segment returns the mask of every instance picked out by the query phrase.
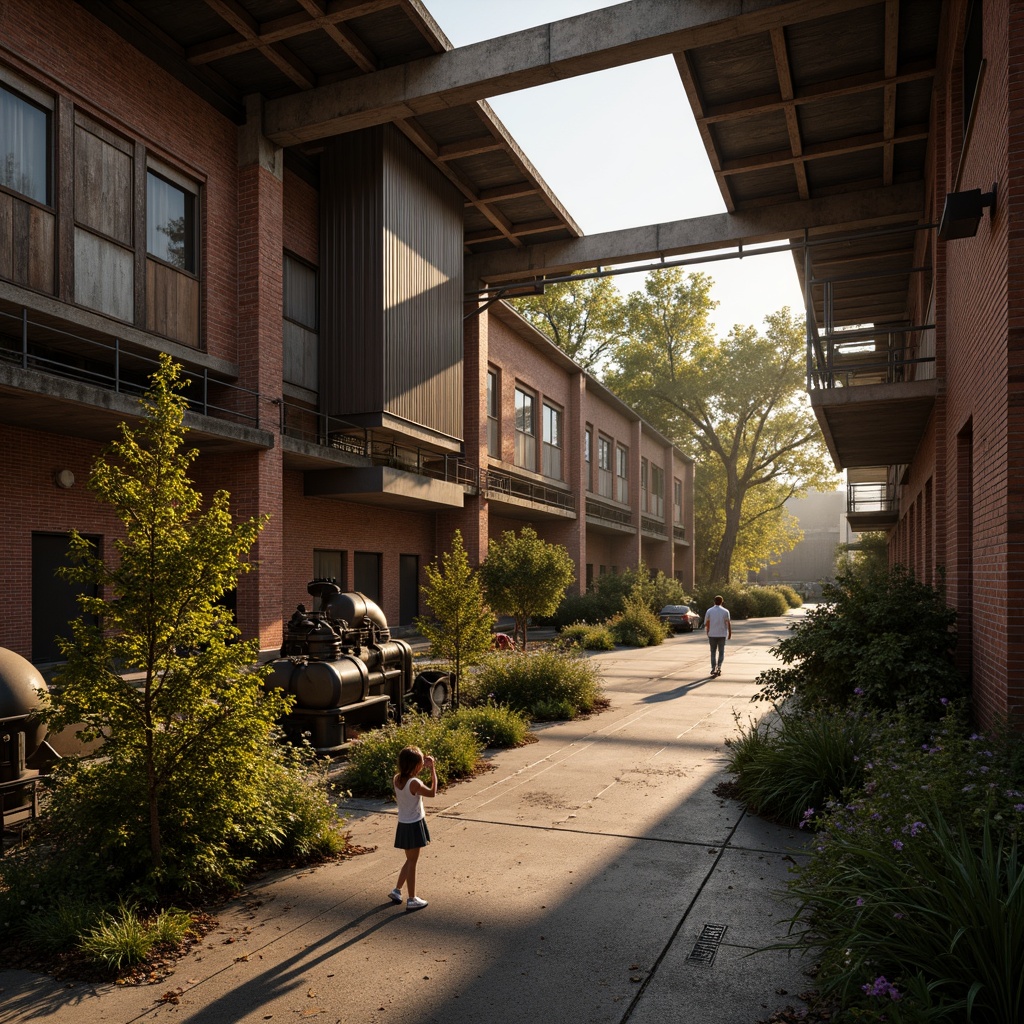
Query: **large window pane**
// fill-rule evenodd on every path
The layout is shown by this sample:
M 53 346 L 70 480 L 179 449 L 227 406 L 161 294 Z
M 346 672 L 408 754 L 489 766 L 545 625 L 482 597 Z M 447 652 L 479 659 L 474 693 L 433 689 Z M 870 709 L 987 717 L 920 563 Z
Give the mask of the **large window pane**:
M 500 458 L 501 451 L 500 446 L 500 426 L 498 412 L 498 374 L 494 371 L 488 371 L 487 378 L 487 446 L 489 457 Z
M 147 178 L 147 253 L 177 268 L 195 273 L 195 200 L 192 194 L 149 171 Z
M 536 471 L 537 456 L 536 447 L 536 432 L 534 406 L 534 396 L 516 388 L 515 393 L 515 465 L 531 471 Z
M 543 407 L 543 460 L 542 471 L 544 475 L 554 479 L 562 480 L 562 411 L 545 403 Z
M 0 86 L 0 184 L 41 203 L 49 205 L 49 116 L 48 112 Z

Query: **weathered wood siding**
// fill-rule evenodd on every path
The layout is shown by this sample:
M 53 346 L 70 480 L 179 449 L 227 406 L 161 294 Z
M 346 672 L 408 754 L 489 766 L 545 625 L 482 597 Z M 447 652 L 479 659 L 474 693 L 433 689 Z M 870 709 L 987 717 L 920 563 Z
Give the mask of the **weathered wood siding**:
M 52 294 L 54 289 L 54 253 L 55 219 L 52 213 L 6 192 L 0 192 L 0 276 L 17 284 Z

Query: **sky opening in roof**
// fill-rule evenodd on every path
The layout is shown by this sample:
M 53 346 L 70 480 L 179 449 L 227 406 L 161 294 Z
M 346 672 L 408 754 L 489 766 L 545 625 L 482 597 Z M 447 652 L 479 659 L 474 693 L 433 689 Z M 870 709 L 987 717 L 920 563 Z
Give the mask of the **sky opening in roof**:
M 664 57 L 492 98 L 490 104 L 533 165 L 584 232 L 591 234 L 724 212 L 725 208 L 673 60 Z M 791 254 L 780 253 L 690 267 L 708 273 L 715 281 L 713 296 L 720 303 L 712 318 L 723 335 L 735 323 L 763 326 L 763 317 L 785 305 L 802 314 L 803 299 Z M 455 47 L 614 5 L 600 0 L 424 0 L 425 5 Z M 643 274 L 633 273 L 615 278 L 623 292 L 643 288 Z

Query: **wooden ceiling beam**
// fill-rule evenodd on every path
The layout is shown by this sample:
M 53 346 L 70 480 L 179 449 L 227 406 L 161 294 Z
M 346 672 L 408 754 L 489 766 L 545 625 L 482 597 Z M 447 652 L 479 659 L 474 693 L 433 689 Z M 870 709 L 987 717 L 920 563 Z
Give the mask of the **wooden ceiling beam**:
M 768 94 L 733 103 L 723 104 L 708 108 L 696 108 L 698 124 L 713 124 L 720 121 L 759 116 L 783 110 L 787 104 L 802 105 L 828 99 L 853 95 L 935 77 L 935 63 L 924 61 L 905 66 L 902 72 L 888 76 L 874 72 L 837 79 L 807 87 L 795 93 L 791 100 L 784 100 L 780 94 Z
M 795 106 L 792 102 L 794 91 L 784 29 L 775 27 L 770 33 L 773 54 L 781 97 L 785 102 L 784 109 L 791 152 L 795 160 L 793 166 L 797 184 L 798 195 L 802 199 L 808 199 L 810 194 L 805 165 L 802 159 L 803 149 L 798 117 Z
M 259 24 L 252 20 L 253 34 L 232 33 L 190 48 L 186 53 L 187 59 L 193 64 L 205 64 L 257 48 L 260 44 L 267 45 L 284 41 L 320 29 L 327 29 L 338 26 L 349 20 L 399 5 L 402 0 L 346 0 L 325 4 L 300 0 L 308 13 L 299 12 Z

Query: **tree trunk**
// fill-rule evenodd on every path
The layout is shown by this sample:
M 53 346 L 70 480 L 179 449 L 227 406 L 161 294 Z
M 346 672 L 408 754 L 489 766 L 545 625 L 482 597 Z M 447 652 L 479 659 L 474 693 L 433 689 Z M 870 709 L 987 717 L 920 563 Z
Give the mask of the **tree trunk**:
M 742 495 L 727 492 L 725 524 L 721 541 L 713 563 L 711 582 L 729 582 L 731 578 L 731 564 L 738 536 L 742 505 Z

